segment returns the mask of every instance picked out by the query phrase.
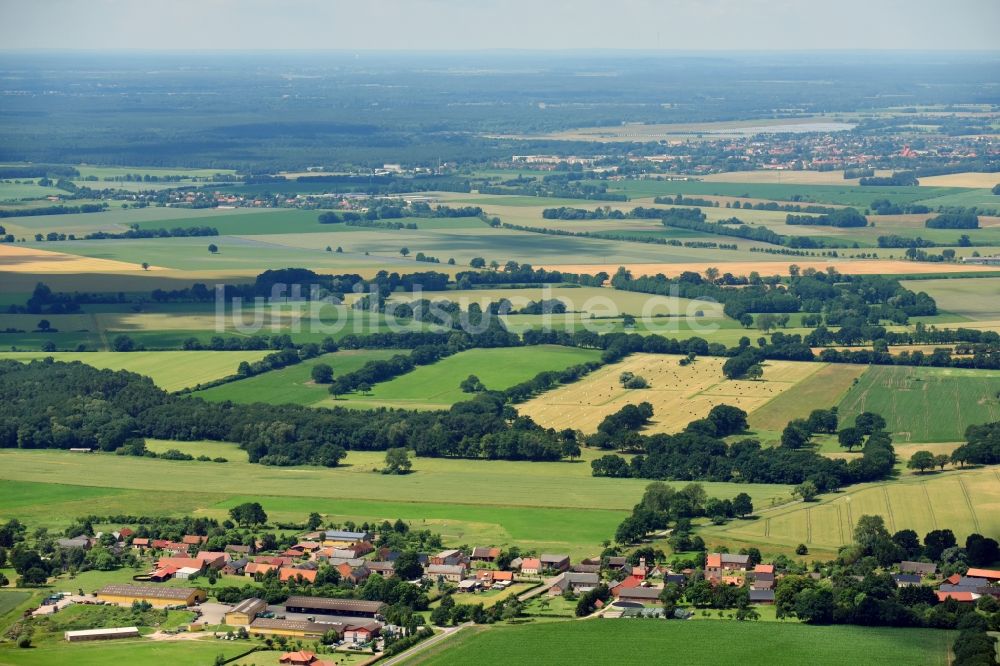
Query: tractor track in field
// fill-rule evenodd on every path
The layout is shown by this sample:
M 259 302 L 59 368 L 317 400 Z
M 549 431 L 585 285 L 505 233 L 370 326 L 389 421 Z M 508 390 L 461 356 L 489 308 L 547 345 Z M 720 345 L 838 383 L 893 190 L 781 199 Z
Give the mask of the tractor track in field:
M 886 505 L 887 513 L 891 530 L 894 532 L 896 531 L 895 521 L 894 516 L 892 510 L 891 501 L 888 492 L 887 487 L 884 485 L 881 486 Z
M 979 522 L 969 491 L 962 478 L 957 479 L 967 505 L 970 511 L 975 529 L 978 534 L 981 530 Z
M 812 537 L 811 514 L 811 507 L 806 507 L 806 543 L 812 544 Z
M 926 500 L 929 514 L 931 518 L 931 522 L 934 529 L 938 529 L 938 523 L 934 511 L 932 502 L 927 489 L 926 484 L 919 484 L 922 489 L 924 496 Z M 1000 480 L 1000 477 L 997 478 Z

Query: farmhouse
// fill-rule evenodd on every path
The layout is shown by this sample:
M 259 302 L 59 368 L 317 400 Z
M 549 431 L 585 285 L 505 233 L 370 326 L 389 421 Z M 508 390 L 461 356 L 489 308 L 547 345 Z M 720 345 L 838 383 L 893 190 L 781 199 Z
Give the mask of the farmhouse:
M 121 627 L 117 628 L 103 628 L 83 630 L 68 631 L 64 632 L 64 639 L 69 642 L 76 642 L 94 640 L 108 640 L 113 639 L 138 637 L 140 633 L 137 627 Z
M 463 563 L 467 560 L 464 555 L 460 550 L 445 550 L 430 558 L 430 565 L 455 565 Z
M 618 591 L 617 598 L 622 601 L 632 601 L 642 603 L 648 603 L 657 602 L 662 591 L 662 588 L 650 587 L 640 587 L 625 588 Z
M 362 541 L 366 541 L 370 539 L 370 534 L 366 532 L 361 532 L 338 530 L 327 530 L 323 536 L 322 542 L 324 546 L 331 547 L 346 547 Z
M 366 564 L 366 566 L 371 573 L 377 573 L 386 578 L 394 575 L 394 563 L 391 561 L 371 561 Z
M 249 563 L 248 559 L 246 557 L 236 560 L 232 560 L 225 565 L 222 570 L 222 573 L 226 575 L 238 575 L 236 576 L 244 575 L 245 570 Z
M 248 626 L 261 614 L 267 609 L 267 604 L 263 600 L 255 598 L 251 598 L 242 601 L 225 614 L 225 624 L 233 626 Z
M 892 575 L 897 587 L 904 587 L 919 586 L 921 583 L 921 576 L 917 574 L 903 573 Z
M 911 561 L 902 561 L 899 565 L 900 572 L 904 573 L 915 574 L 926 576 L 935 574 L 937 570 L 936 564 Z
M 751 589 L 749 592 L 749 600 L 751 603 L 772 604 L 775 602 L 775 592 L 771 589 L 764 590 L 760 589 Z
M 704 573 L 705 579 L 717 583 L 723 580 L 727 576 L 731 576 L 735 573 L 743 574 L 749 567 L 749 556 L 736 554 L 722 553 L 711 553 L 707 555 Z
M 464 564 L 458 565 L 430 564 L 425 569 L 425 577 L 435 578 L 439 576 L 451 582 L 460 582 L 465 576 L 466 572 L 466 568 Z
M 492 563 L 500 556 L 500 549 L 495 547 L 475 547 L 472 552 L 470 559 L 474 562 L 479 562 Z
M 303 581 L 311 583 L 315 582 L 317 574 L 316 570 L 293 568 L 283 567 L 279 569 L 279 580 L 282 582 L 299 579 Z
M 559 571 L 565 571 L 569 569 L 570 563 L 570 559 L 568 555 L 558 554 L 542 554 L 539 558 L 543 569 Z
M 230 555 L 225 552 L 200 551 L 196 554 L 195 559 L 200 560 L 208 567 L 218 570 L 224 567 L 226 562 L 230 561 Z
M 332 665 L 332 662 L 324 661 L 319 660 L 313 652 L 303 650 L 294 652 L 284 653 L 278 659 L 279 664 L 286 664 L 292 666 L 323 666 Z
M 971 568 L 966 572 L 966 576 L 972 578 L 980 578 L 992 581 L 1000 581 L 1000 570 L 993 570 L 977 568 Z
M 366 643 L 370 641 L 378 635 L 381 629 L 381 625 L 376 622 L 367 622 L 365 623 L 351 624 L 346 626 L 343 633 L 343 638 L 346 642 L 355 644 Z
M 569 590 L 575 593 L 580 593 L 590 591 L 599 585 L 600 581 L 600 576 L 596 573 L 587 573 L 565 572 L 556 578 L 552 583 L 547 592 L 551 596 L 557 596 L 562 594 Z
M 248 577 L 254 577 L 260 575 L 264 575 L 270 571 L 279 568 L 277 565 L 266 563 L 258 563 L 254 562 L 246 565 L 244 569 L 244 575 Z
M 292 596 L 285 601 L 286 612 L 322 615 L 332 615 L 348 617 L 354 617 L 375 618 L 387 606 L 383 602 L 346 599 L 338 599 L 319 597 Z
M 266 636 L 270 635 L 303 638 L 320 638 L 330 631 L 334 631 L 339 635 L 342 631 L 344 625 L 336 623 L 321 623 L 303 620 L 296 620 L 261 618 L 257 617 L 249 626 L 248 630 L 249 634 Z
M 520 572 L 525 575 L 537 575 L 541 573 L 542 569 L 542 564 L 540 559 L 536 558 L 524 558 L 520 565 Z
M 97 591 L 96 595 L 98 599 L 113 604 L 129 606 L 135 601 L 146 602 L 157 608 L 179 605 L 190 606 L 205 601 L 206 593 L 202 590 L 194 588 L 168 588 L 156 586 L 143 585 L 109 584 Z

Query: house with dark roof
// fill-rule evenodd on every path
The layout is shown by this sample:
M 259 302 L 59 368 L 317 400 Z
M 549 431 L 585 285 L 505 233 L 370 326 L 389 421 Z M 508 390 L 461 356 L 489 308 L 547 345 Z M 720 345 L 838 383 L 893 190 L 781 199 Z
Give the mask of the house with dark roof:
M 899 569 L 901 573 L 916 574 L 923 576 L 927 576 L 935 574 L 937 570 L 936 564 L 913 561 L 903 561 L 899 563 Z
M 662 592 L 662 588 L 656 587 L 649 587 L 637 586 L 633 587 L 620 589 L 617 594 L 617 598 L 622 601 L 632 601 L 642 603 L 658 602 L 659 596 Z
M 449 565 L 443 564 L 429 564 L 424 568 L 425 577 L 433 579 L 440 577 L 451 582 L 458 582 L 465 578 L 467 569 L 464 564 Z
M 557 596 L 565 593 L 570 590 L 575 594 L 589 591 L 600 585 L 600 576 L 596 573 L 587 573 L 565 572 L 553 580 L 546 593 L 551 596 Z
M 922 580 L 921 576 L 917 574 L 907 573 L 901 573 L 893 575 L 896 586 L 900 588 L 904 587 L 919 586 Z
M 500 556 L 500 548 L 494 547 L 475 547 L 472 551 L 470 559 L 474 562 L 479 562 L 492 563 Z
M 287 612 L 319 615 L 331 615 L 349 617 L 362 617 L 373 618 L 380 613 L 386 606 L 384 602 L 349 599 L 340 599 L 320 597 L 292 596 L 285 601 L 285 608 Z
M 543 570 L 564 571 L 568 570 L 570 566 L 570 556 L 563 554 L 548 554 L 542 553 L 539 558 Z
M 772 604 L 775 602 L 775 592 L 771 589 L 752 589 L 748 591 L 749 596 L 749 600 L 751 603 Z

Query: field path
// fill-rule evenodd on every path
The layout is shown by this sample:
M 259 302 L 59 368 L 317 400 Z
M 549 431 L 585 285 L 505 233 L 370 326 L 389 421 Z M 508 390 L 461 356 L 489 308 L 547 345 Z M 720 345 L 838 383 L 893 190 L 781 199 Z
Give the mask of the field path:
M 975 510 L 975 507 L 970 494 L 964 480 L 960 477 L 957 478 L 958 482 L 970 512 L 975 530 L 978 534 L 981 530 L 979 520 Z
M 920 484 L 927 503 L 928 513 L 930 517 L 934 529 L 938 529 L 938 524 L 933 508 L 933 503 L 931 500 L 929 492 L 927 488 L 926 484 Z M 1000 480 L 1000 476 L 998 476 L 998 480 Z
M 100 340 L 102 348 L 101 351 L 110 351 L 111 349 L 106 330 L 100 324 L 96 315 L 91 313 L 89 317 Z
M 887 515 L 889 519 L 889 524 L 890 528 L 894 533 L 896 530 L 895 517 L 893 516 L 892 505 L 886 485 L 882 485 L 881 487 L 886 506 Z

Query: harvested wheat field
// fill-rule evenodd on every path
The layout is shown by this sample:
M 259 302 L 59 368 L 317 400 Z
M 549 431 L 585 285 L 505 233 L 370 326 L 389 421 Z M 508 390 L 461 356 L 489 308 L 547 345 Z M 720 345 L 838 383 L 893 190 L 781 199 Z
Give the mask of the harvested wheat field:
M 768 361 L 764 366 L 764 378 L 759 381 L 737 381 L 725 379 L 721 371 L 725 358 L 704 357 L 687 366 L 680 366 L 682 355 L 634 354 L 621 362 L 606 366 L 577 382 L 546 393 L 518 406 L 518 411 L 546 427 L 579 429 L 587 433 L 594 432 L 606 416 L 619 410 L 627 404 L 652 403 L 654 410 L 653 421 L 646 433 L 670 433 L 682 430 L 689 422 L 706 416 L 712 407 L 721 404 L 736 406 L 748 412 L 759 408 L 823 368 L 827 364 L 783 361 Z M 643 376 L 649 383 L 651 388 L 638 390 L 622 389 L 618 377 L 625 371 Z
M 820 261 L 805 259 L 793 261 L 783 259 L 775 261 L 741 261 L 729 262 L 721 261 L 714 264 L 720 271 L 740 276 L 756 272 L 763 276 L 778 275 L 788 275 L 789 266 L 795 265 L 802 269 L 813 268 L 823 272 L 830 266 L 842 274 L 863 275 L 913 275 L 917 274 L 987 272 L 996 271 L 995 267 L 964 264 L 933 263 L 895 260 Z M 686 271 L 701 273 L 710 264 L 702 263 L 630 263 L 623 266 L 635 276 L 663 274 L 668 277 L 675 277 Z M 622 264 L 544 264 L 541 268 L 573 273 L 595 274 L 602 271 L 614 274 Z
M 5 243 L 0 245 L 0 271 L 6 271 L 24 273 L 88 273 L 126 271 L 144 271 L 141 265 L 121 261 L 92 258 L 20 246 Z M 164 270 L 158 267 L 150 267 L 149 270 Z
M 964 172 L 958 173 L 924 177 L 920 177 L 919 182 L 920 186 L 964 187 L 969 188 L 991 188 L 1000 183 L 1000 174 L 996 173 L 982 172 Z

